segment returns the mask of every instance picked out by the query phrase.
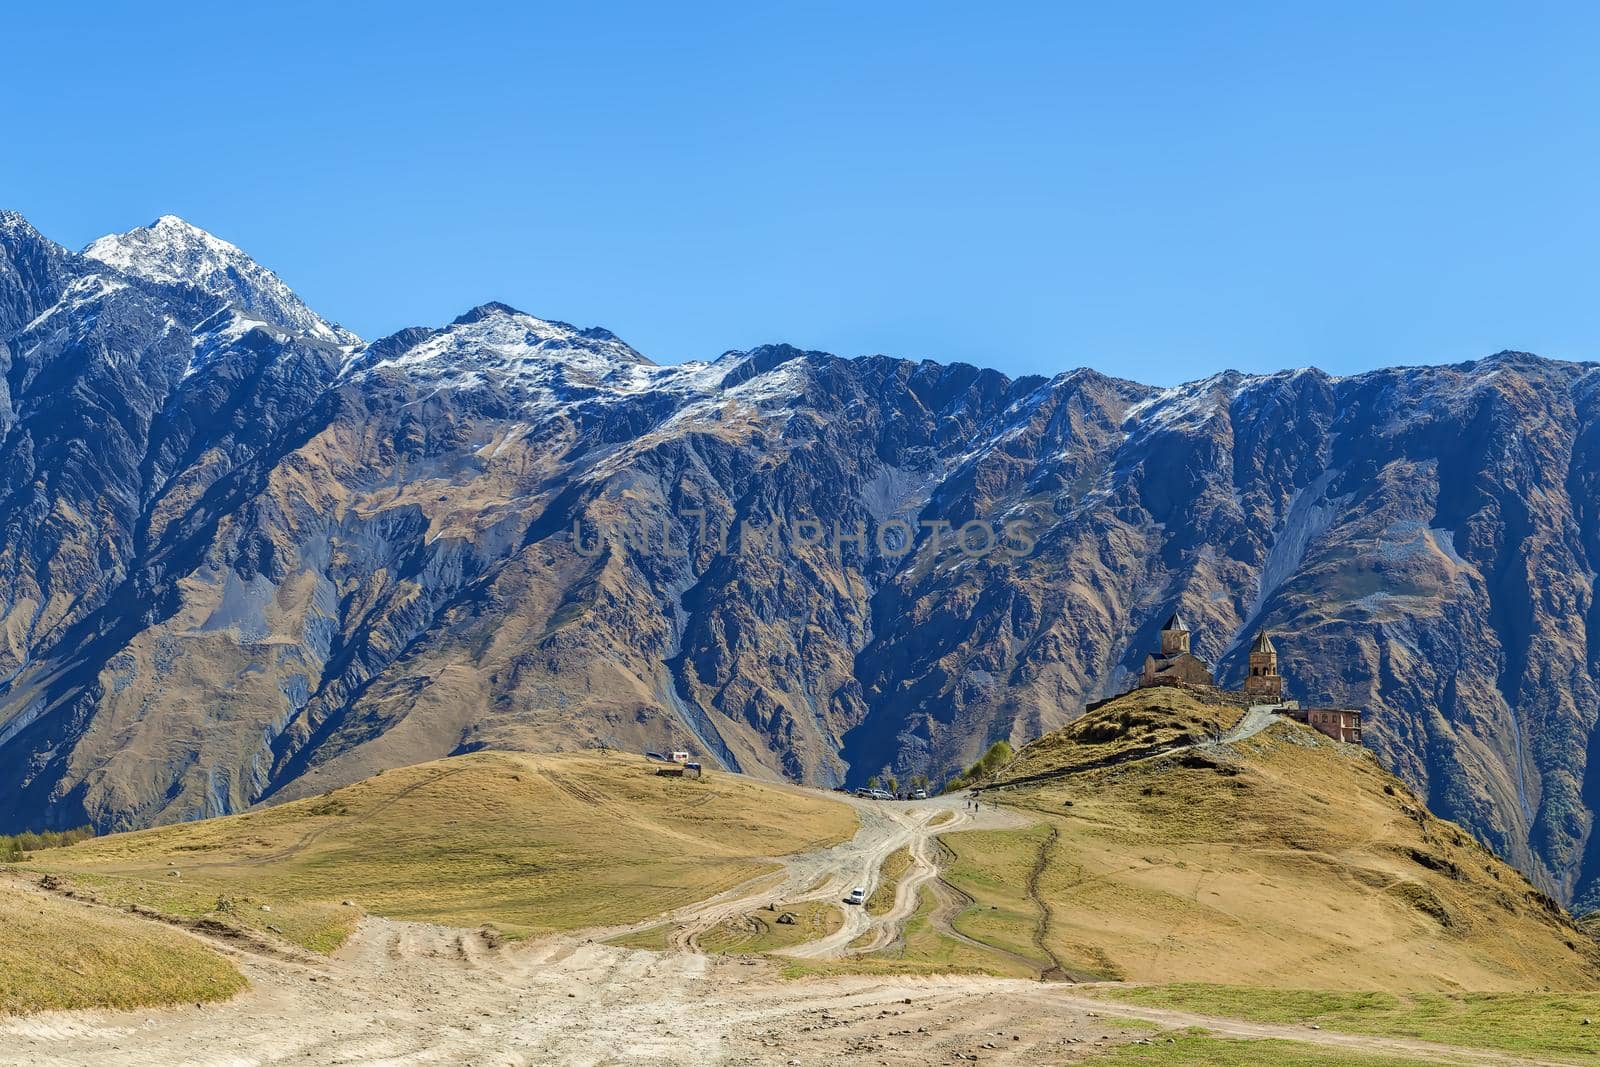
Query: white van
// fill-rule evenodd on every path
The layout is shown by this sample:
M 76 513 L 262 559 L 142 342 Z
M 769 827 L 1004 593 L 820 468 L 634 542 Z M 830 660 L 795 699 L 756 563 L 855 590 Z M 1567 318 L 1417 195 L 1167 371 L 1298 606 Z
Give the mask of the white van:
M 846 903 L 852 905 L 863 905 L 867 894 L 865 888 L 857 887 L 852 890 L 845 900 Z

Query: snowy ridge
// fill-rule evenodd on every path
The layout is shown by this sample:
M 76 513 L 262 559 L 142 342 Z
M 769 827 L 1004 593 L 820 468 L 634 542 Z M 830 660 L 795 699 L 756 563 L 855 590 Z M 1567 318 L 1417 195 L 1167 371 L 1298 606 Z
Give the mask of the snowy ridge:
M 1124 415 L 1124 426 L 1130 434 L 1150 432 L 1167 429 L 1196 429 L 1214 417 L 1226 416 L 1233 404 L 1245 395 L 1267 387 L 1282 387 L 1307 375 L 1315 375 L 1334 383 L 1343 380 L 1312 368 L 1298 368 L 1266 374 L 1246 374 L 1229 369 L 1207 377 L 1168 388 L 1157 389 L 1150 396 L 1130 406 Z
M 489 385 L 516 391 L 527 407 L 555 413 L 583 403 L 608 403 L 650 395 L 669 398 L 681 406 L 679 416 L 708 411 L 699 404 L 721 394 L 721 384 L 731 371 L 727 356 L 713 363 L 698 361 L 666 366 L 656 365 L 609 332 L 599 328 L 581 329 L 562 322 L 542 319 L 502 304 L 490 303 L 474 309 L 439 331 L 423 331 L 421 339 L 401 349 L 387 342 L 376 343 L 357 355 L 342 372 L 346 379 L 396 369 L 412 380 L 441 389 L 471 389 Z M 794 372 L 786 364 L 730 388 L 726 395 L 754 402 L 786 398 L 797 392 Z
M 126 287 L 126 283 L 104 275 L 87 275 L 74 280 L 68 285 L 57 302 L 40 313 L 22 328 L 24 333 L 35 331 L 46 325 L 53 317 L 64 314 L 70 316 L 110 294 Z
M 1213 418 L 1226 413 L 1233 400 L 1242 392 L 1260 379 L 1241 375 L 1232 371 L 1225 371 L 1200 380 L 1165 389 L 1128 407 L 1123 423 L 1133 431 L 1148 433 L 1160 429 L 1195 428 Z
M 83 255 L 131 276 L 166 285 L 189 285 L 220 298 L 246 314 L 327 343 L 354 350 L 362 341 L 355 334 L 321 318 L 270 270 L 253 261 L 243 250 L 173 215 L 164 215 L 148 226 L 99 238 L 83 249 Z
M 188 378 L 214 361 L 246 335 L 256 330 L 262 330 L 280 344 L 290 339 L 283 329 L 273 323 L 249 316 L 233 308 L 227 308 L 199 324 L 193 331 L 193 356 L 182 377 Z
M 662 430 L 698 423 L 723 421 L 725 405 L 731 402 L 738 403 L 740 411 L 759 415 L 764 418 L 785 418 L 794 415 L 793 403 L 803 395 L 810 381 L 810 370 L 803 358 L 794 358 L 729 386 L 723 386 L 728 371 L 723 359 L 711 364 L 687 364 L 671 369 L 686 372 L 673 383 L 689 400 L 661 425 Z
M 594 385 L 609 381 L 625 388 L 641 369 L 660 370 L 624 343 L 604 330 L 580 330 L 565 323 L 543 320 L 496 302 L 477 307 L 418 343 L 396 352 L 371 348 L 352 362 L 349 372 L 398 367 L 417 377 L 449 376 L 469 362 L 471 370 L 541 380 L 556 370 L 573 382 Z
M 0 235 L 17 236 L 24 236 L 42 239 L 38 232 L 22 214 L 13 210 L 0 209 Z

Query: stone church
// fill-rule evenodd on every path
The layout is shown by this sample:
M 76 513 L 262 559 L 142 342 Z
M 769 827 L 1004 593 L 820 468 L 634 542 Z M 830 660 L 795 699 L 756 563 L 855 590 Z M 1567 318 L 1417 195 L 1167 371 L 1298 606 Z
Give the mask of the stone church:
M 1215 684 L 1213 675 L 1205 661 L 1191 653 L 1191 632 L 1180 614 L 1174 613 L 1163 626 L 1160 635 L 1160 652 L 1148 654 L 1144 663 L 1141 687 L 1169 684 L 1211 686 Z
M 1248 707 L 1265 708 L 1312 727 L 1322 733 L 1342 742 L 1360 744 L 1362 735 L 1361 710 L 1340 708 L 1301 708 L 1298 701 L 1284 699 L 1284 679 L 1279 672 L 1277 650 L 1264 629 L 1255 636 L 1248 657 L 1248 672 L 1238 695 Z M 1217 689 L 1214 676 L 1207 663 L 1191 652 L 1191 630 L 1176 611 L 1161 628 L 1159 652 L 1151 652 L 1145 659 L 1139 687 L 1170 686 Z

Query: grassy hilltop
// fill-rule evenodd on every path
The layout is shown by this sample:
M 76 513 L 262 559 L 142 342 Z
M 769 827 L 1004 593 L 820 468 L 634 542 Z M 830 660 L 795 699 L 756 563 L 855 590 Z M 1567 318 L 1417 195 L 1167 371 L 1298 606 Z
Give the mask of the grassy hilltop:
M 1041 945 L 1066 966 L 1109 977 L 1153 983 L 1192 980 L 1267 985 L 1402 990 L 1590 988 L 1600 975 L 1600 950 L 1553 902 L 1456 826 L 1431 816 L 1421 800 L 1359 747 L 1338 744 L 1311 730 L 1285 721 L 1230 746 L 1198 748 L 1000 791 L 1004 803 L 1038 819 L 1049 831 L 1034 850 L 1036 896 L 1050 908 Z M 1039 749 L 1056 748 L 1051 760 L 1091 763 L 1098 750 L 1127 748 L 1129 735 L 1176 735 L 1169 722 L 1180 721 L 1188 738 L 1215 711 L 1172 691 L 1129 695 L 1022 752 L 999 782 L 1040 774 Z
M 1241 1019 L 1408 1038 L 1600 1065 L 1600 1036 L 1583 1021 L 1600 1015 L 1600 948 L 1591 923 L 1579 923 L 1457 827 L 1431 815 L 1420 800 L 1365 752 L 1285 721 L 1227 746 L 1200 745 L 1239 722 L 1243 710 L 1196 701 L 1177 689 L 1135 691 L 1027 746 L 989 779 L 985 799 L 1030 820 L 1021 829 L 951 832 L 941 880 L 924 891 L 921 908 L 898 946 L 862 959 L 800 970 L 971 970 L 1129 983 L 1094 987 L 1107 1000 Z M 1380 1060 L 1273 1041 L 1224 1041 L 1190 1035 L 1169 1046 L 1121 1050 L 1110 1061 L 1230 1064 L 1372 1064 Z
M 345 938 L 362 912 L 471 927 L 491 923 L 508 936 L 634 921 L 713 895 L 773 867 L 771 857 L 845 840 L 857 829 L 854 811 L 821 795 L 800 793 L 721 773 L 700 781 L 663 778 L 642 758 L 624 755 L 476 753 L 389 772 L 319 797 L 225 818 L 117 835 L 34 855 L 32 867 L 66 877 L 108 903 L 144 905 L 178 917 L 208 917 L 288 938 L 313 950 L 331 950 Z

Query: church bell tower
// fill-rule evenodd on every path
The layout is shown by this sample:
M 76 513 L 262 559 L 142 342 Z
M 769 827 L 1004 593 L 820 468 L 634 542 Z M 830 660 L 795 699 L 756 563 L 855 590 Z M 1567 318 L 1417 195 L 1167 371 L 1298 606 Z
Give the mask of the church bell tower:
M 1261 699 L 1265 702 L 1277 702 L 1282 700 L 1283 677 L 1278 673 L 1277 652 L 1266 631 L 1262 629 L 1252 644 L 1249 656 L 1249 672 L 1244 684 L 1244 691 L 1248 696 Z
M 1163 626 L 1160 636 L 1162 655 L 1172 656 L 1191 652 L 1190 644 L 1191 632 L 1179 614 L 1174 613 Z

